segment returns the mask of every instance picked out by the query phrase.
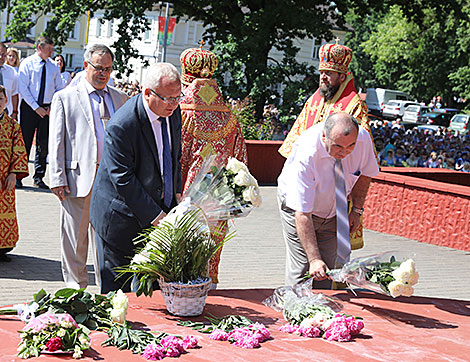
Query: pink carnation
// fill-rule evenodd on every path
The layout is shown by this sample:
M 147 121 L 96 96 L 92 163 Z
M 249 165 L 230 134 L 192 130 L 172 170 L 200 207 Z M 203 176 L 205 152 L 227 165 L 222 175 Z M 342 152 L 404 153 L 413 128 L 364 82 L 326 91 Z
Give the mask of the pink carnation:
M 142 356 L 148 360 L 152 360 L 154 361 L 163 359 L 165 356 L 164 347 L 161 346 L 156 344 L 151 344 L 147 345 L 142 355 Z
M 240 333 L 233 335 L 236 337 L 233 337 L 235 341 L 234 341 L 233 345 L 248 349 L 255 348 L 260 346 L 258 339 L 252 334 L 245 334 Z
M 297 331 L 300 335 L 304 337 L 313 338 L 318 337 L 321 333 L 320 329 L 316 327 L 300 327 Z
M 299 328 L 299 326 L 290 324 L 291 323 L 287 323 L 285 324 L 279 328 L 279 330 L 285 333 L 295 333 Z
M 254 336 L 257 338 L 259 343 L 261 343 L 269 339 L 270 337 L 270 333 L 268 329 L 262 324 L 258 323 L 256 323 L 249 326 L 253 331 Z
M 184 349 L 182 344 L 178 338 L 174 336 L 165 336 L 160 342 L 161 346 L 165 348 L 165 352 L 167 356 L 176 357 L 182 352 L 184 352 Z
M 196 337 L 194 336 L 186 336 L 182 341 L 181 343 L 184 349 L 192 349 L 198 347 L 198 341 Z
M 209 334 L 209 338 L 215 340 L 225 341 L 228 340 L 229 336 L 230 335 L 226 332 L 220 329 L 215 329 Z
M 364 324 L 362 320 L 353 318 L 351 316 L 352 320 L 348 321 L 348 327 L 351 333 L 351 335 L 355 335 L 359 334 L 364 327 Z

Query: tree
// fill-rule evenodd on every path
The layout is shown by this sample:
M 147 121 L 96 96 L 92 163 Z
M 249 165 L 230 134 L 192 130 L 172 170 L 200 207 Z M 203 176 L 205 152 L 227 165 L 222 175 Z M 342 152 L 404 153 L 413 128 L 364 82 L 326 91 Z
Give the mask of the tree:
M 221 58 L 221 70 L 230 70 L 231 76 L 227 89 L 241 97 L 249 96 L 256 102 L 256 112 L 260 117 L 265 102 L 271 94 L 278 95 L 272 87 L 275 83 L 280 83 L 287 90 L 288 98 L 298 98 L 292 95 L 292 83 L 299 87 L 305 93 L 310 87 L 302 81 L 315 70 L 296 63 L 295 56 L 298 50 L 292 40 L 296 38 L 315 37 L 328 39 L 332 37 L 331 28 L 343 26 L 344 22 L 341 12 L 346 5 L 343 1 L 334 3 L 327 0 L 279 0 L 275 1 L 255 0 L 234 0 L 214 1 L 192 0 L 174 0 L 173 15 L 203 22 L 207 29 L 204 38 Z M 138 53 L 131 45 L 133 39 L 140 37 L 146 27 L 145 11 L 152 9 L 153 1 L 145 0 L 130 1 L 126 0 L 99 1 L 85 0 L 12 0 L 11 11 L 14 15 L 7 32 L 15 39 L 22 39 L 33 24 L 31 20 L 34 16 L 50 13 L 54 14 L 48 23 L 46 34 L 52 37 L 57 45 L 63 45 L 67 39 L 67 35 L 80 15 L 87 12 L 92 16 L 99 8 L 105 11 L 104 19 L 121 19 L 117 30 L 119 38 L 114 45 L 116 52 L 116 65 L 118 72 L 126 74 L 129 57 L 138 57 Z M 279 50 L 285 58 L 280 63 L 269 57 L 272 50 Z

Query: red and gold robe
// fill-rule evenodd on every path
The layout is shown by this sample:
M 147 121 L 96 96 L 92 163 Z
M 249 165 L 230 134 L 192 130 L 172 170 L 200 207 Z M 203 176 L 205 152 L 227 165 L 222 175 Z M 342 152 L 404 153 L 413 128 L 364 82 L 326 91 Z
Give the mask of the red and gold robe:
M 3 113 L 0 120 L 0 180 L 1 184 L 0 191 L 0 249 L 5 248 L 11 248 L 15 247 L 19 237 L 15 203 L 15 187 L 10 191 L 5 191 L 5 183 L 7 178 L 10 173 L 15 173 L 18 180 L 28 176 L 28 164 L 27 155 L 20 127 L 16 120 Z
M 368 111 L 367 107 L 360 97 L 355 89 L 353 75 L 348 73 L 345 80 L 331 100 L 326 100 L 320 93 L 319 89 L 309 98 L 285 140 L 279 151 L 280 154 L 287 158 L 292 150 L 292 146 L 300 135 L 307 129 L 313 125 L 324 121 L 331 114 L 337 112 L 346 112 L 355 117 L 362 127 L 367 130 L 372 137 L 368 119 Z M 358 230 L 350 235 L 352 250 L 363 248 L 363 235 L 362 216 L 361 219 L 361 224 Z
M 234 157 L 247 165 L 247 150 L 240 126 L 235 116 L 226 105 L 215 79 L 196 79 L 183 91 L 184 97 L 180 103 L 182 115 L 182 156 L 181 161 L 183 186 L 183 193 L 191 185 L 201 166 L 203 161 L 201 153 L 208 144 L 218 154 L 218 158 L 224 165 L 230 157 Z M 214 283 L 218 283 L 218 267 L 220 260 L 221 248 L 211 260 L 209 267 L 209 275 Z M 212 231 L 220 227 L 221 231 L 216 241 L 220 242 L 224 239 L 227 229 L 227 222 L 223 221 L 213 226 Z

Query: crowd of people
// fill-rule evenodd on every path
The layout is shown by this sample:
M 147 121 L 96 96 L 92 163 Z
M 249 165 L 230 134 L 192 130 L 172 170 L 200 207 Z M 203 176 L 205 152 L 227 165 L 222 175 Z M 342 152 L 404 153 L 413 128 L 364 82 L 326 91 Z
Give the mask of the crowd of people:
M 436 131 L 413 128 L 406 130 L 403 125 L 396 121 L 388 122 L 384 124 L 380 121 L 375 121 L 371 123 L 371 130 L 381 166 L 392 167 L 418 167 L 443 168 L 466 172 L 470 172 L 470 134 L 460 134 L 452 132 L 445 128 L 438 128 Z

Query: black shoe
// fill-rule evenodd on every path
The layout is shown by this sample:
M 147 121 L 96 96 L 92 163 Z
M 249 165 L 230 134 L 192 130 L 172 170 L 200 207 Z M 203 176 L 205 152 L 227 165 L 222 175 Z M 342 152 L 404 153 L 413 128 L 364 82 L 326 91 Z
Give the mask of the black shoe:
M 0 262 L 11 262 L 11 258 L 9 257 L 5 254 L 1 254 L 0 257 Z
M 44 189 L 49 190 L 49 187 L 43 182 L 45 181 L 39 180 L 36 181 L 35 180 L 33 186 L 40 189 Z
M 23 188 L 23 184 L 21 180 L 16 180 L 16 183 L 15 188 L 17 189 L 21 189 Z

